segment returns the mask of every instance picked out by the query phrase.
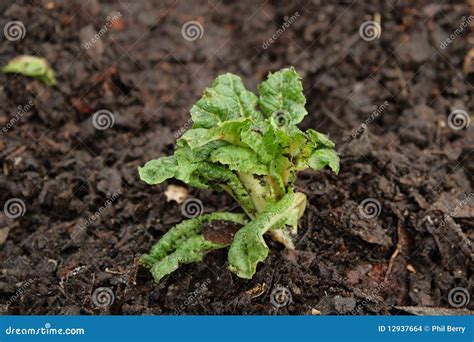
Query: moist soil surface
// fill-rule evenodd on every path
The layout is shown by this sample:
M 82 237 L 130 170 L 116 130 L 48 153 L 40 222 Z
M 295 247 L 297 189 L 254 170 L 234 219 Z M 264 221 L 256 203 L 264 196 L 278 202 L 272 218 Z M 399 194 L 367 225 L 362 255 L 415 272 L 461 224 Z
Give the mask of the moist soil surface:
M 447 119 L 454 110 L 474 114 L 472 51 L 473 34 L 466 28 L 456 31 L 473 13 L 473 3 L 460 1 L 435 3 L 428 1 L 201 1 L 34 1 L 0 2 L 2 28 L 11 20 L 20 20 L 27 30 L 23 39 L 12 41 L 2 38 L 0 57 L 2 64 L 23 53 L 45 57 L 56 71 L 58 84 L 50 88 L 34 78 L 0 73 L 0 124 L 6 128 L 0 139 L 0 194 L 2 206 L 11 198 L 21 199 L 25 205 L 19 217 L 0 212 L 0 301 L 2 314 L 395 314 L 458 313 L 473 309 L 472 301 L 455 302 L 449 292 L 458 287 L 472 294 L 473 278 L 472 255 L 473 225 L 474 124 L 460 129 Z M 150 159 L 172 154 L 176 137 L 189 127 L 189 110 L 216 76 L 228 71 L 240 75 L 249 89 L 254 90 L 268 73 L 293 64 L 302 76 L 309 114 L 300 126 L 328 133 L 336 143 L 341 157 L 341 173 L 301 171 L 296 188 L 307 195 L 309 204 L 300 225 L 293 252 L 268 239 L 270 253 L 251 281 L 238 278 L 227 269 L 226 249 L 209 252 L 202 263 L 185 265 L 157 285 L 137 261 L 170 227 L 184 219 L 180 204 L 167 200 L 164 192 L 170 184 L 183 185 L 176 181 L 150 187 L 139 180 L 136 169 Z M 189 196 L 202 200 L 204 212 L 240 210 L 226 193 L 189 189 Z M 92 123 L 93 114 L 101 109 L 113 113 L 114 126 L 99 131 Z M 381 22 L 380 36 L 363 40 L 358 28 L 366 21 Z M 181 27 L 192 19 L 203 27 L 201 38 L 184 40 Z

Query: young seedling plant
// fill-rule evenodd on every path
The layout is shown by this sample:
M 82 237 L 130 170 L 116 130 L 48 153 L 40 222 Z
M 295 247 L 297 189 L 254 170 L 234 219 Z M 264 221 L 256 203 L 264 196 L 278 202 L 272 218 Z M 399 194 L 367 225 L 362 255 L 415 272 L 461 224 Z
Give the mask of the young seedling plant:
M 141 179 L 152 186 L 173 177 L 195 188 L 224 190 L 239 203 L 244 213 L 218 212 L 203 215 L 184 221 L 172 228 L 154 245 L 149 253 L 141 257 L 141 263 L 150 269 L 156 282 L 177 269 L 182 264 L 201 261 L 206 252 L 230 246 L 228 253 L 229 269 L 240 277 L 250 279 L 256 271 L 257 264 L 266 259 L 269 249 L 263 237 L 266 233 L 289 249 L 294 249 L 293 239 L 297 232 L 298 222 L 306 208 L 306 195 L 295 190 L 296 171 L 312 168 L 317 171 L 329 166 L 335 173 L 339 173 L 339 159 L 335 150 L 335 145 L 327 136 L 312 129 L 303 132 L 297 126 L 307 114 L 302 84 L 296 71 L 292 66 L 270 74 L 258 87 L 259 97 L 246 89 L 240 77 L 229 73 L 217 77 L 210 88 L 206 88 L 202 97 L 191 109 L 193 125 L 177 142 L 174 155 L 149 161 L 138 170 Z M 204 228 L 209 225 L 225 225 L 227 221 L 240 227 L 231 241 L 210 238 Z

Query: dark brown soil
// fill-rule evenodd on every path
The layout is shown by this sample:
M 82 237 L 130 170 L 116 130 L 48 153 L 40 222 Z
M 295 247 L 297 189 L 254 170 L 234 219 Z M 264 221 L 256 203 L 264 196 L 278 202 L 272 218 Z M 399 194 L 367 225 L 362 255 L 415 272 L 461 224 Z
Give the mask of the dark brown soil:
M 415 312 L 408 307 L 453 309 L 447 296 L 457 286 L 473 292 L 473 223 L 474 125 L 457 131 L 448 126 L 448 114 L 456 109 L 474 114 L 472 66 L 467 59 L 474 37 L 467 27 L 444 50 L 439 45 L 473 13 L 473 2 L 387 1 L 177 1 L 35 1 L 0 2 L 1 27 L 11 20 L 21 20 L 27 29 L 25 38 L 14 42 L 1 38 L 0 57 L 2 63 L 22 53 L 45 57 L 57 72 L 58 86 L 48 88 L 36 79 L 0 73 L 0 122 L 3 128 L 15 115 L 18 106 L 34 103 L 0 139 L 0 198 L 2 205 L 11 198 L 23 199 L 27 211 L 15 220 L 0 212 L 0 286 L 1 312 L 11 314 L 313 314 L 395 314 Z M 183 219 L 179 204 L 166 201 L 164 191 L 171 182 L 153 188 L 138 180 L 136 168 L 147 160 L 172 153 L 175 136 L 189 125 L 189 109 L 216 76 L 227 71 L 239 74 L 253 91 L 267 73 L 293 64 L 302 75 L 310 113 L 301 126 L 328 133 L 337 142 L 342 162 L 339 176 L 326 172 L 301 172 L 297 188 L 308 196 L 309 205 L 301 222 L 296 251 L 288 251 L 270 240 L 271 254 L 251 281 L 239 279 L 227 269 L 226 250 L 210 252 L 202 263 L 186 265 L 156 285 L 148 271 L 137 266 L 137 259 L 170 227 Z M 190 189 L 191 196 L 201 199 L 205 212 L 237 209 L 232 199 L 222 193 Z M 380 38 L 365 42 L 359 34 L 359 26 L 380 13 L 382 29 Z M 91 120 L 94 112 L 103 109 L 113 112 L 116 124 L 107 130 L 95 130 Z M 183 40 L 181 25 L 190 20 L 198 20 L 204 29 L 202 38 L 194 41 Z M 115 299 L 110 307 L 101 308 L 93 304 L 92 293 L 101 286 L 112 289 Z M 106 17 L 118 12 L 122 15 L 88 51 L 80 45 L 106 25 Z M 271 300 L 273 290 L 285 287 L 293 298 L 278 309 Z M 360 202 L 369 199 L 381 206 L 374 218 L 364 218 Z M 297 19 L 264 50 L 263 45 L 297 12 Z M 462 308 L 472 309 L 472 301 Z

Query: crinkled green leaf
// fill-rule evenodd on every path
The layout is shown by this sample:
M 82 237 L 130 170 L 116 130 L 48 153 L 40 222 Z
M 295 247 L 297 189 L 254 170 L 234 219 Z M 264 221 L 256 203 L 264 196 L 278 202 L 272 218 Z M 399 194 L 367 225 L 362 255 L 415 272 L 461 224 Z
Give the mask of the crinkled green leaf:
M 222 221 L 229 221 L 243 225 L 248 222 L 246 215 L 224 212 L 219 213 L 205 214 L 195 218 L 184 221 L 170 229 L 152 248 L 149 254 L 143 255 L 140 260 L 142 264 L 150 268 L 155 281 L 159 281 L 166 275 L 171 273 L 175 270 L 182 264 L 201 261 L 205 253 L 210 250 L 225 247 L 226 245 L 212 242 L 205 239 L 202 234 L 202 227 L 205 222 Z
M 250 127 L 250 123 L 249 119 L 237 119 L 235 120 L 230 120 L 219 124 L 215 127 L 207 129 L 205 128 L 196 128 L 189 130 L 183 135 L 181 139 L 185 140 L 192 149 L 203 146 L 212 141 L 220 140 L 228 142 L 232 144 L 240 144 L 240 135 L 241 131 L 248 130 Z
M 242 278 L 251 279 L 256 270 L 257 264 L 266 259 L 268 252 L 268 248 L 264 240 L 263 235 L 275 225 L 290 216 L 291 216 L 293 211 L 302 212 L 301 207 L 305 205 L 306 199 L 304 195 L 300 193 L 288 193 L 279 201 L 269 206 L 252 221 L 237 232 L 228 254 L 229 260 L 229 269 Z
M 289 68 L 283 69 L 274 73 L 270 73 L 266 81 L 262 82 L 259 87 L 259 105 L 261 109 L 267 116 L 271 117 L 276 126 L 288 126 L 297 124 L 302 121 L 307 112 L 305 108 L 306 99 L 303 92 L 303 88 L 298 74 L 294 68 Z
M 192 175 L 195 178 L 213 188 L 219 187 L 227 192 L 236 199 L 248 215 L 252 217 L 255 213 L 255 208 L 248 190 L 243 186 L 237 175 L 226 167 L 221 165 L 209 163 L 202 163 Z M 185 182 L 187 181 L 182 178 L 177 178 Z
M 176 144 L 177 148 L 174 155 L 175 155 L 179 164 L 193 163 L 200 162 L 206 162 L 210 160 L 211 153 L 215 150 L 223 146 L 228 146 L 232 145 L 224 141 L 219 140 L 210 142 L 204 145 L 199 147 L 191 148 L 185 140 L 179 139 Z
M 312 129 L 308 129 L 306 132 L 311 141 L 315 143 L 317 145 L 326 147 L 330 148 L 334 148 L 335 147 L 335 143 L 326 135 L 318 132 Z
M 308 143 L 307 135 L 296 126 L 292 126 L 287 129 L 288 140 L 288 144 L 285 149 L 286 153 L 293 157 L 301 154 Z
M 231 145 L 229 146 L 224 146 L 217 149 L 212 153 L 210 158 L 212 162 L 219 163 L 224 165 L 228 165 L 231 170 L 239 172 L 252 173 L 258 175 L 264 175 L 268 174 L 268 167 L 265 165 L 260 163 L 257 154 L 250 149 L 246 147 Z
M 316 171 L 320 170 L 326 166 L 328 166 L 337 174 L 339 171 L 339 158 L 335 150 L 331 149 L 318 149 L 314 150 L 308 161 L 309 168 L 310 167 Z
M 275 138 L 275 133 L 273 127 L 267 124 L 259 128 L 254 128 L 241 131 L 241 139 L 242 143 L 246 145 L 254 151 L 257 155 L 259 159 L 263 164 L 268 165 L 274 158 L 274 156 L 281 154 L 281 149 L 277 142 Z
M 161 238 L 151 249 L 148 255 L 151 258 L 155 261 L 159 261 L 176 249 L 179 246 L 180 242 L 185 240 L 202 232 L 202 225 L 207 222 L 218 221 L 229 221 L 241 224 L 245 224 L 248 220 L 244 214 L 240 214 L 224 212 L 214 212 L 216 213 L 204 214 L 195 218 L 189 219 L 182 222 L 173 227 L 165 234 Z
M 138 168 L 140 179 L 149 184 L 152 185 L 161 183 L 165 180 L 174 177 L 178 167 L 177 160 L 175 156 L 169 156 L 167 157 L 163 157 L 159 159 L 150 160 L 142 167 Z
M 2 68 L 2 72 L 7 73 L 17 73 L 39 79 L 49 86 L 52 86 L 56 84 L 55 74 L 53 70 L 50 66 L 48 62 L 43 58 L 33 56 L 23 55 L 14 58 L 6 65 Z
M 211 87 L 206 89 L 201 99 L 191 109 L 192 118 L 194 123 L 193 128 L 209 128 L 217 126 L 220 123 L 241 118 L 251 118 L 257 121 L 262 120 L 262 114 L 256 110 L 258 100 L 255 94 L 247 90 L 239 77 L 230 73 L 227 73 L 216 78 Z
M 222 248 L 226 247 L 226 245 L 216 243 L 204 239 L 203 235 L 196 235 L 198 236 L 193 236 L 182 242 L 174 252 L 160 261 L 155 263 L 151 266 L 150 270 L 155 281 L 158 282 L 165 276 L 177 270 L 181 264 L 185 264 L 202 261 L 205 254 L 210 250 Z

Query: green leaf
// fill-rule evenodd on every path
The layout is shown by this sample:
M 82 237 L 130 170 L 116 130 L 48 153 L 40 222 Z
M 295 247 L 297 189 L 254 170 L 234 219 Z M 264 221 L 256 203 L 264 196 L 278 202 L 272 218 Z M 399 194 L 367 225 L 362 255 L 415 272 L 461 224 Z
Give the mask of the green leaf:
M 299 75 L 292 66 L 274 73 L 270 73 L 266 81 L 262 82 L 259 87 L 259 105 L 262 111 L 268 116 L 272 118 L 272 122 L 278 127 L 295 125 L 302 121 L 307 113 L 305 106 L 306 101 Z
M 230 73 L 227 73 L 216 78 L 211 87 L 206 89 L 201 99 L 191 109 L 192 118 L 194 123 L 193 128 L 209 128 L 217 126 L 220 123 L 241 118 L 251 118 L 257 122 L 263 119 L 262 114 L 255 109 L 258 101 L 256 95 L 246 89 L 239 77 Z
M 241 139 L 242 143 L 246 145 L 254 151 L 257 155 L 259 159 L 263 164 L 267 165 L 273 160 L 274 156 L 279 155 L 281 151 L 281 149 L 277 143 L 275 138 L 275 134 L 274 130 L 272 126 L 267 124 L 259 128 L 253 128 L 246 130 L 241 130 Z
M 297 156 L 303 153 L 305 148 L 308 143 L 307 135 L 296 126 L 291 126 L 286 130 L 288 135 L 288 144 L 286 148 L 285 147 L 285 152 L 292 156 L 292 157 Z M 310 146 L 310 152 L 313 150 Z
M 240 144 L 240 135 L 241 131 L 249 129 L 250 125 L 249 119 L 237 119 L 235 120 L 231 120 L 221 123 L 219 123 L 217 127 L 207 129 L 205 128 L 196 128 L 189 130 L 183 135 L 181 139 L 185 140 L 192 149 L 199 147 L 201 147 L 210 142 L 219 140 L 228 142 L 236 145 Z
M 248 190 L 244 187 L 236 174 L 224 166 L 210 163 L 206 163 L 205 165 L 201 165 L 196 171 L 194 175 L 199 178 L 202 182 L 206 182 L 211 185 L 220 187 L 227 192 L 233 197 L 235 198 L 249 216 L 252 217 L 255 215 L 255 208 Z
M 335 150 L 326 148 L 322 149 L 314 150 L 308 161 L 309 168 L 310 167 L 316 171 L 320 170 L 326 166 L 329 166 L 337 175 L 339 172 L 339 158 Z
M 49 86 L 56 85 L 55 74 L 52 68 L 50 67 L 48 62 L 43 58 L 33 56 L 23 55 L 14 58 L 6 65 L 2 68 L 2 72 L 7 73 L 17 73 L 39 79 Z
M 277 195 L 282 196 L 286 191 L 286 185 L 289 179 L 290 175 L 291 168 L 291 164 L 287 158 L 280 155 L 271 162 L 269 166 L 269 170 L 274 182 L 274 189 L 277 189 Z
M 172 254 L 168 255 L 163 259 L 151 265 L 150 270 L 155 281 L 158 282 L 165 276 L 177 270 L 181 264 L 185 264 L 202 261 L 205 254 L 210 250 L 222 248 L 226 247 L 226 245 L 215 243 L 204 239 L 203 235 L 197 235 L 189 238 L 181 243 Z M 146 258 L 142 259 L 146 261 Z
M 318 146 L 323 146 L 329 148 L 333 148 L 335 147 L 335 143 L 326 135 L 318 132 L 312 129 L 307 129 L 306 133 L 312 142 L 316 144 Z
M 230 169 L 234 171 L 241 172 L 250 173 L 258 175 L 268 175 L 268 169 L 266 165 L 261 164 L 258 158 L 257 154 L 250 149 L 246 147 L 231 145 L 229 146 L 224 146 L 217 149 L 211 154 L 211 161 L 225 165 L 228 165 Z
M 235 236 L 228 255 L 229 261 L 229 269 L 242 278 L 251 279 L 255 273 L 258 262 L 265 260 L 268 254 L 268 248 L 263 237 L 264 233 L 287 218 L 293 216 L 293 212 L 302 212 L 301 208 L 303 205 L 303 211 L 306 201 L 306 197 L 301 193 L 287 193 L 280 201 L 268 206 L 266 210 L 258 215 L 255 219 L 238 231 Z
M 163 158 L 148 161 L 143 167 L 138 168 L 139 175 L 141 180 L 151 185 L 153 185 L 161 183 L 167 179 L 174 177 L 175 174 L 178 168 L 177 160 L 175 156 L 170 156 L 168 157 L 161 157 Z
M 140 262 L 145 266 L 151 269 L 152 274 L 156 282 L 160 281 L 164 276 L 171 273 L 175 270 L 182 264 L 201 261 L 206 252 L 213 249 L 226 247 L 226 245 L 212 242 L 204 239 L 201 233 L 203 224 L 207 222 L 220 221 L 229 221 L 243 225 L 248 222 L 246 215 L 224 212 L 219 213 L 205 214 L 195 218 L 184 221 L 170 229 L 152 248 L 149 254 L 145 254 L 140 258 Z
M 182 165 L 188 163 L 206 162 L 210 160 L 211 153 L 217 149 L 224 146 L 230 146 L 232 145 L 224 141 L 216 140 L 218 141 L 212 141 L 204 145 L 199 147 L 191 148 L 185 140 L 179 139 L 177 142 L 177 148 L 174 155 L 176 156 L 178 163 Z

